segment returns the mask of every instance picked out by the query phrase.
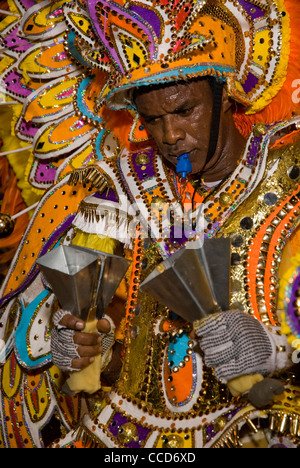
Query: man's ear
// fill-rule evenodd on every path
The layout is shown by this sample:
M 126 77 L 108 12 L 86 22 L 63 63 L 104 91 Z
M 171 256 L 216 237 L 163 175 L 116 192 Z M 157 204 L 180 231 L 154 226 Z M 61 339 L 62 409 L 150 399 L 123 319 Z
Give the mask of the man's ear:
M 224 113 L 231 109 L 233 104 L 232 100 L 230 99 L 226 90 L 224 86 L 223 88 L 222 101 L 222 108 Z

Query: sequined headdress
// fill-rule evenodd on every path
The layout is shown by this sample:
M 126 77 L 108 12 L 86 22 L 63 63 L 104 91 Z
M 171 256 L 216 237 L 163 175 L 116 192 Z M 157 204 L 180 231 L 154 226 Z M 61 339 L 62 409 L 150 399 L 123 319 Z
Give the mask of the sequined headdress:
M 155 1 L 149 0 L 120 2 L 100 0 L 87 0 L 87 4 L 65 6 L 66 20 L 72 30 L 68 37 L 71 49 L 75 46 L 77 51 L 91 67 L 109 72 L 109 78 L 98 99 L 117 109 L 125 107 L 130 103 L 130 91 L 132 87 L 209 75 L 215 75 L 226 80 L 230 96 L 246 106 L 248 112 L 253 113 L 263 109 L 279 89 L 286 77 L 289 42 L 289 20 L 282 0 L 252 0 L 248 1 L 216 0 L 167 0 Z M 80 36 L 80 40 L 76 42 L 72 38 Z

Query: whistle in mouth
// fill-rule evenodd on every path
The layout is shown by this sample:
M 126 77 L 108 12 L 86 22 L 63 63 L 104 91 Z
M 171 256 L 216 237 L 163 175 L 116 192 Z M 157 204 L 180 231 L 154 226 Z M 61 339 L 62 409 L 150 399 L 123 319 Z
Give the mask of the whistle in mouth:
M 192 170 L 192 166 L 189 157 L 188 153 L 185 153 L 183 154 L 177 158 L 178 160 L 178 162 L 176 166 L 176 172 L 180 175 L 182 179 L 185 179 L 188 173 L 190 173 Z

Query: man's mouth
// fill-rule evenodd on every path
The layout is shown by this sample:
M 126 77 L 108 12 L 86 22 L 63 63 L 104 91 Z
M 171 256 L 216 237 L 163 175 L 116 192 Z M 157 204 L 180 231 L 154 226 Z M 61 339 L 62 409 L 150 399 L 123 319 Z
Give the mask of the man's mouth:
M 182 151 L 174 153 L 168 153 L 168 158 L 172 159 L 177 160 L 184 154 L 188 154 L 190 156 L 193 152 L 193 150 L 189 151 L 185 150 L 182 150 Z

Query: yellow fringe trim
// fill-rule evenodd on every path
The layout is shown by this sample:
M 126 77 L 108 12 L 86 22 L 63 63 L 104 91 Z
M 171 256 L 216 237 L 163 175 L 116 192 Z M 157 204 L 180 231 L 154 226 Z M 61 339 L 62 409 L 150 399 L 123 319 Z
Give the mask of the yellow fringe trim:
M 115 240 L 108 237 L 100 236 L 96 234 L 90 234 L 80 231 L 76 233 L 76 234 L 72 241 L 73 245 L 79 246 L 112 254 L 117 254 L 119 247 L 119 242 Z

